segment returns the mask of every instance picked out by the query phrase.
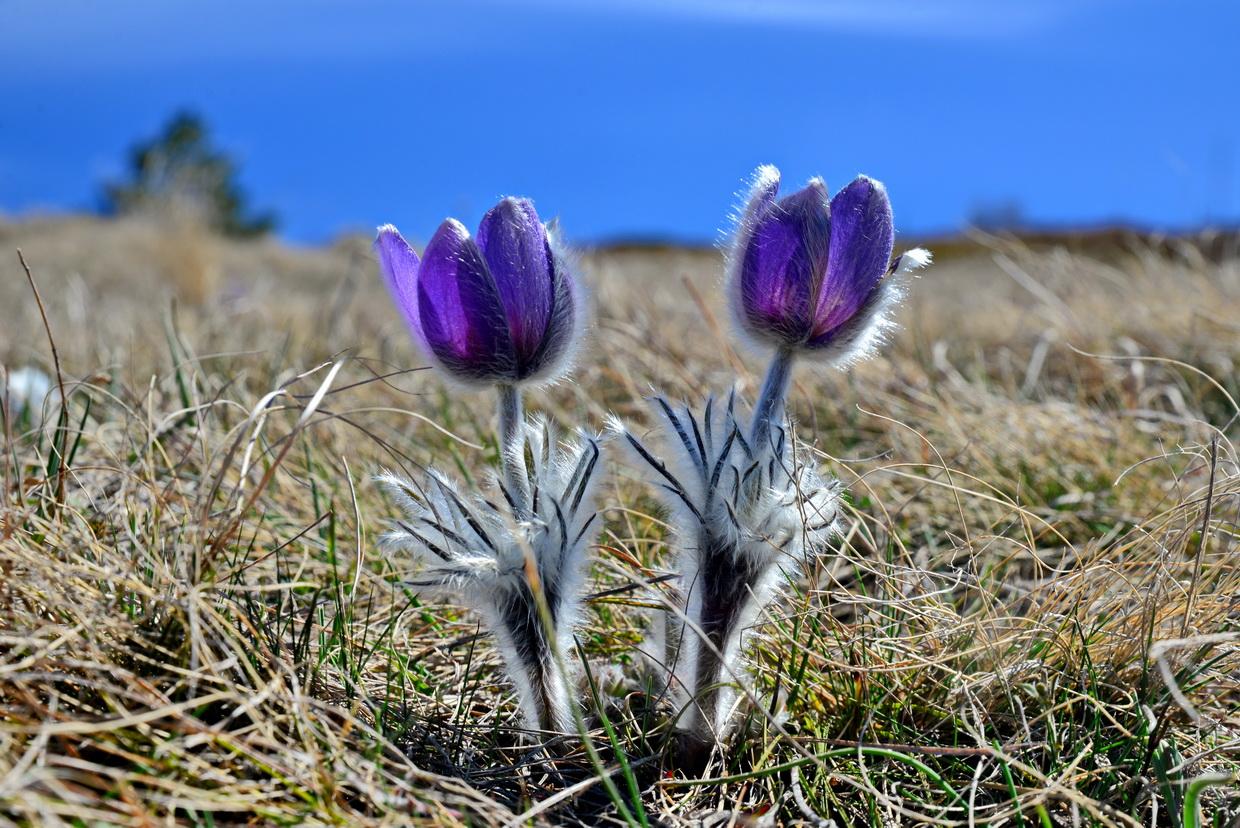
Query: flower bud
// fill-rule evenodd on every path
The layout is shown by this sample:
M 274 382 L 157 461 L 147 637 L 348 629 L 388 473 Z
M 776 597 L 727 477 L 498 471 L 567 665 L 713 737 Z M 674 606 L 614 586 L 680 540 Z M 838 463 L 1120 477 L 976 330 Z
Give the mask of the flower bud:
M 451 378 L 469 384 L 510 384 L 554 380 L 566 371 L 579 330 L 578 292 L 564 257 L 528 199 L 505 198 L 483 217 L 476 241 L 457 220 L 447 219 L 429 241 L 421 260 L 391 224 L 380 227 L 375 244 L 380 266 L 394 298 L 427 356 Z
M 814 178 L 801 190 L 778 200 L 780 177 L 774 166 L 759 167 L 739 223 L 729 256 L 729 285 L 734 314 L 743 329 L 761 342 L 795 352 L 815 353 L 837 362 L 846 362 L 865 350 L 883 324 L 882 314 L 895 294 L 887 275 L 895 238 L 891 207 L 883 184 L 861 175 L 831 198 L 822 180 Z

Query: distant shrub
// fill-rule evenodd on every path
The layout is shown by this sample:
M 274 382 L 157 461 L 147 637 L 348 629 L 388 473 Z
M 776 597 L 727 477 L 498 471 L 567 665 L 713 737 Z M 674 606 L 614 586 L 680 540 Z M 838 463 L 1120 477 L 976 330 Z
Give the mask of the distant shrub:
M 986 201 L 976 204 L 970 212 L 965 225 L 982 230 L 992 232 L 1020 230 L 1029 227 L 1029 220 L 1021 203 L 1013 199 L 1002 199 L 994 201 Z
M 159 135 L 130 149 L 127 181 L 105 183 L 103 209 L 106 214 L 145 214 L 180 222 L 192 222 L 229 236 L 250 237 L 262 235 L 273 230 L 278 222 L 273 212 L 250 213 L 244 192 L 237 181 L 238 163 L 228 154 L 212 146 L 206 124 L 195 113 L 179 112 L 170 119 Z

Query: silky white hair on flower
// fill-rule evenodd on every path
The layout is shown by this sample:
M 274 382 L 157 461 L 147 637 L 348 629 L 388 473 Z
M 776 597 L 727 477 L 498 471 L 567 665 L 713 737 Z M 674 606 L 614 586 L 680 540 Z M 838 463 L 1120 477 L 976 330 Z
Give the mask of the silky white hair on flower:
M 910 276 L 916 276 L 915 272 L 932 264 L 932 252 L 923 248 L 913 248 L 895 257 L 883 279 L 854 315 L 836 331 L 831 342 L 820 349 L 805 354 L 809 359 L 828 363 L 838 368 L 844 368 L 871 357 L 885 344 L 888 337 L 898 327 L 891 315 L 906 295 Z

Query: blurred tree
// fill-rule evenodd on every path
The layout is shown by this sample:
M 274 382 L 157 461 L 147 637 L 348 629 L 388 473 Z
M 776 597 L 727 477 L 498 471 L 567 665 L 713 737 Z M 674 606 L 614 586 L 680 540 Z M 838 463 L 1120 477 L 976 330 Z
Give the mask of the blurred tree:
M 103 210 L 109 214 L 152 214 L 164 219 L 199 223 L 225 235 L 251 237 L 269 233 L 276 225 L 276 216 L 273 212 L 249 213 L 244 192 L 237 182 L 238 164 L 227 154 L 211 146 L 206 125 L 195 113 L 183 111 L 174 115 L 157 137 L 134 146 L 130 151 L 128 181 L 105 183 Z
M 1023 230 L 1030 226 L 1021 203 L 1014 199 L 1002 199 L 994 201 L 987 201 L 976 204 L 970 212 L 966 225 L 992 232 Z

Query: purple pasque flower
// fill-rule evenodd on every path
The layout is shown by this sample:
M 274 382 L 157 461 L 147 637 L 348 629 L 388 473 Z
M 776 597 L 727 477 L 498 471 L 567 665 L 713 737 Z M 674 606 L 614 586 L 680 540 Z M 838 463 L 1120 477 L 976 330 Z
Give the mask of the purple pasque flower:
M 553 235 L 540 220 L 531 200 L 506 197 L 483 216 L 476 239 L 454 218 L 443 222 L 419 258 L 392 224 L 379 228 L 375 246 L 383 274 L 396 302 L 428 357 L 450 376 L 465 383 L 510 385 L 556 379 L 566 370 L 580 326 L 580 311 L 575 281 Z
M 773 165 L 758 169 L 739 222 L 729 256 L 729 284 L 734 313 L 744 330 L 762 342 L 793 352 L 814 352 L 836 361 L 847 361 L 867 348 L 881 324 L 881 314 L 894 297 L 887 278 L 894 242 L 893 218 L 889 200 L 882 183 L 861 175 L 831 198 L 822 179 L 812 179 L 799 191 L 778 200 L 780 173 Z

